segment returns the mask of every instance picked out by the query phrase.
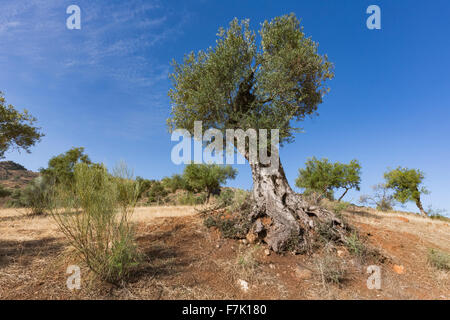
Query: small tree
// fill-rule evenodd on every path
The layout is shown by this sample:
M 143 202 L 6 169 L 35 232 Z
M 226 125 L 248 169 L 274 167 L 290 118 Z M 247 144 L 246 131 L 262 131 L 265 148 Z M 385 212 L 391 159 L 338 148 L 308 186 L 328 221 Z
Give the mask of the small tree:
M 162 200 L 163 201 L 166 196 L 168 195 L 168 191 L 164 188 L 163 184 L 159 181 L 155 181 L 151 186 L 147 194 L 148 196 L 148 202 L 151 203 L 156 203 L 158 206 Z
M 177 190 L 186 189 L 186 185 L 185 181 L 182 176 L 183 175 L 177 174 L 175 174 L 170 177 L 166 177 L 162 179 L 162 183 L 164 187 L 168 189 L 173 193 L 177 191 Z
M 424 176 L 423 172 L 417 169 L 411 169 L 399 167 L 398 168 L 387 172 L 383 175 L 386 181 L 386 187 L 394 190 L 393 198 L 403 204 L 409 201 L 414 202 L 419 209 L 421 214 L 427 216 L 427 214 L 423 208 L 421 200 L 421 195 L 429 193 L 425 187 L 421 186 Z
M 314 157 L 305 162 L 307 167 L 299 169 L 299 175 L 296 181 L 296 187 L 303 188 L 308 192 L 314 192 L 319 194 L 318 199 L 329 194 L 333 194 L 333 190 L 341 188 L 345 190 L 338 200 L 339 201 L 345 196 L 350 189 L 360 190 L 360 182 L 361 166 L 357 160 L 353 160 L 348 164 L 338 163 L 340 162 L 332 163 L 327 160 L 329 159 L 323 159 L 319 160 Z
M 16 110 L 14 106 L 10 105 L 7 105 L 6 101 L 2 92 L 0 90 L 0 159 L 4 157 L 5 152 L 9 149 L 25 150 L 27 152 L 31 152 L 28 150 L 38 142 L 39 142 L 44 135 L 40 130 L 40 128 L 35 126 L 36 119 L 25 109 L 22 113 Z
M 230 165 L 224 166 L 213 164 L 190 164 L 185 167 L 183 174 L 183 177 L 188 187 L 189 188 L 196 192 L 206 191 L 207 195 L 206 202 L 208 202 L 210 198 L 210 195 L 229 179 L 234 179 L 237 174 L 237 170 L 232 168 Z
M 92 165 L 92 163 L 88 156 L 84 152 L 84 147 L 75 148 L 75 147 L 64 153 L 54 157 L 49 160 L 48 164 L 48 168 L 41 168 L 39 172 L 48 179 L 53 181 L 57 184 L 63 184 L 68 185 L 74 183 L 74 169 L 77 163 L 84 163 L 88 165 Z
M 136 176 L 136 182 L 139 186 L 139 190 L 138 199 L 140 199 L 148 192 L 151 187 L 155 182 L 155 180 L 144 179 L 144 178 L 138 176 L 137 178 Z
M 387 211 L 392 210 L 395 204 L 395 200 L 392 194 L 390 194 L 388 189 L 385 184 L 378 184 L 372 187 L 374 192 L 373 195 L 361 195 L 359 202 L 365 205 L 375 205 L 377 210 L 383 211 Z

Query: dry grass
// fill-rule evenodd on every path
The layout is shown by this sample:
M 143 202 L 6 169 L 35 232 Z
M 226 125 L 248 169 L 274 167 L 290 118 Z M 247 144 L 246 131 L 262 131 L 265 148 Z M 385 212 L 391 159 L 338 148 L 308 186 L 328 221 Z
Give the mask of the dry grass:
M 25 211 L 12 209 L 0 210 L 0 299 L 236 299 L 450 299 L 450 272 L 432 267 L 427 260 L 430 247 L 449 253 L 450 226 L 445 222 L 402 213 L 381 213 L 371 209 L 354 207 L 343 213 L 348 220 L 357 227 L 361 234 L 367 237 L 369 242 L 389 258 L 388 262 L 382 265 L 382 291 L 368 290 L 366 286 L 366 264 L 362 264 L 348 251 L 338 258 L 349 268 L 342 285 L 327 285 L 325 291 L 321 276 L 314 276 L 310 279 L 301 280 L 296 277 L 294 270 L 297 265 L 308 265 L 315 269 L 314 261 L 321 256 L 264 255 L 264 246 L 245 246 L 234 240 L 225 239 L 216 231 L 205 228 L 194 207 L 179 207 L 162 206 L 136 208 L 132 219 L 138 226 L 138 243 L 147 258 L 147 264 L 128 285 L 122 288 L 114 288 L 98 282 L 87 284 L 82 281 L 82 290 L 71 292 L 65 286 L 67 264 L 76 264 L 66 249 L 66 243 L 49 216 L 27 217 Z M 244 294 L 237 283 L 237 279 L 248 280 L 250 290 Z M 398 274 L 393 271 L 394 263 L 405 267 L 405 274 Z

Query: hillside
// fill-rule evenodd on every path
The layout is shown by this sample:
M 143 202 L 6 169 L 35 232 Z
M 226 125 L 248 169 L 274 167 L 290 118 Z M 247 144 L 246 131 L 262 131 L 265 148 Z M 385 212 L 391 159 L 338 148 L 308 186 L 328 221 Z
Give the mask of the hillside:
M 27 185 L 28 183 L 39 175 L 38 173 L 28 170 L 21 165 L 12 161 L 0 161 L 0 185 L 1 185 L 7 188 L 14 189 L 21 188 Z
M 346 268 L 340 283 L 324 283 L 323 277 L 327 255 L 320 251 L 312 255 L 280 255 L 268 253 L 264 244 L 251 244 L 244 240 L 225 239 L 213 228 L 207 230 L 194 207 L 185 206 L 169 207 L 137 207 L 132 219 L 136 226 L 138 245 L 143 255 L 145 263 L 123 287 L 109 285 L 92 278 L 84 266 L 81 270 L 81 290 L 69 291 L 66 286 L 68 265 L 79 263 L 68 250 L 64 237 L 60 234 L 51 218 L 47 216 L 30 217 L 25 215 L 25 211 L 9 209 L 0 211 L 0 299 L 334 299 L 450 299 L 450 272 L 432 267 L 429 262 L 429 250 L 434 249 L 450 253 L 450 227 L 448 222 L 430 219 L 411 214 L 383 213 L 370 208 L 352 207 L 343 214 L 382 256 L 376 261 L 364 261 L 350 254 L 346 248 L 337 251 L 338 263 Z M 381 289 L 371 291 L 367 286 L 367 267 L 374 264 L 381 268 Z M 243 281 L 249 286 L 246 290 L 242 286 Z

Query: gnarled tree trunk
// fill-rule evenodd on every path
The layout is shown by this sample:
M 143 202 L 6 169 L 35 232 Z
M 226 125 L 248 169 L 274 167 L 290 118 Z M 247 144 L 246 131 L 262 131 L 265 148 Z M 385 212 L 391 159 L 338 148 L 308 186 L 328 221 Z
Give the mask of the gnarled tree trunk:
M 419 209 L 421 214 L 424 216 L 428 216 L 427 212 L 424 210 L 421 202 L 420 197 L 417 201 L 416 199 L 416 204 Z
M 331 223 L 335 226 L 339 234 L 343 234 L 343 224 L 333 213 L 315 206 L 310 207 L 302 197 L 294 192 L 289 185 L 287 180 L 281 162 L 277 167 L 272 167 L 259 163 L 251 164 L 253 180 L 253 195 L 254 205 L 251 216 L 253 222 L 250 233 L 258 236 L 258 238 L 266 242 L 273 251 L 280 252 L 287 250 L 291 250 L 290 246 L 294 243 L 299 245 L 298 249 L 309 250 L 318 223 L 322 221 Z

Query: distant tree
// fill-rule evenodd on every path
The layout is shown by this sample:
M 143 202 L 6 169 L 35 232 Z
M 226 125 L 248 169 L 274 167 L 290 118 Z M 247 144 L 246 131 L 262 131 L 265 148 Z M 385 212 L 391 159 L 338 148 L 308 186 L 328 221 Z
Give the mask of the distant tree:
M 229 179 L 234 179 L 237 174 L 237 170 L 232 168 L 230 165 L 224 166 L 219 165 L 215 164 L 190 164 L 185 167 L 183 174 L 183 178 L 186 183 L 187 187 L 191 189 L 196 192 L 201 192 L 206 191 L 207 195 L 206 202 L 208 202 L 210 198 L 210 195 Z
M 156 203 L 158 206 L 162 201 L 163 203 L 164 198 L 168 195 L 168 191 L 164 188 L 163 184 L 159 181 L 155 181 L 151 186 L 147 194 L 148 196 L 148 202 L 151 203 Z
M 44 135 L 40 130 L 40 128 L 35 126 L 36 119 L 24 109 L 22 113 L 15 109 L 15 107 L 11 105 L 7 105 L 6 101 L 2 92 L 0 90 L 0 159 L 4 158 L 6 151 L 10 149 L 23 150 L 30 153 L 30 148 L 35 145 L 36 142 L 39 142 Z
M 170 192 L 174 193 L 178 190 L 187 189 L 187 186 L 185 181 L 182 175 L 178 174 L 175 174 L 170 177 L 166 177 L 162 179 L 162 183 L 164 187 L 170 190 Z
M 341 188 L 345 190 L 338 200 L 339 201 L 347 194 L 348 190 L 353 189 L 360 190 L 360 182 L 361 166 L 357 160 L 353 160 L 348 164 L 343 164 L 338 162 L 334 163 L 328 161 L 328 159 L 318 159 L 314 157 L 306 161 L 305 168 L 299 168 L 299 175 L 296 181 L 296 187 L 303 188 L 308 192 L 315 192 L 319 194 L 319 198 L 329 194 L 333 194 L 333 190 Z
M 373 195 L 361 195 L 359 202 L 364 205 L 375 205 L 378 210 L 383 211 L 387 211 L 392 210 L 396 202 L 393 196 L 389 191 L 385 184 L 378 184 L 372 187 L 374 192 Z
M 383 175 L 386 181 L 386 187 L 392 189 L 394 192 L 393 197 L 398 201 L 404 204 L 409 201 L 414 202 L 419 209 L 421 214 L 427 216 L 427 214 L 423 208 L 421 200 L 421 195 L 430 193 L 425 187 L 421 186 L 424 178 L 424 173 L 417 169 L 411 169 L 399 167 L 398 168 L 387 172 Z
M 84 152 L 83 146 L 78 148 L 73 148 L 66 152 L 50 159 L 48 163 L 48 168 L 41 168 L 40 171 L 42 175 L 46 177 L 49 181 L 53 181 L 57 184 L 71 184 L 74 179 L 74 168 L 77 163 L 84 163 L 90 165 L 94 165 L 89 158 Z
M 355 159 L 351 160 L 349 164 L 336 163 L 335 165 L 338 177 L 338 184 L 337 188 L 343 188 L 344 192 L 343 193 L 338 200 L 340 202 L 350 189 L 355 189 L 360 192 L 361 174 L 361 166 L 359 162 Z
M 144 178 L 137 176 L 136 178 L 136 182 L 139 186 L 139 190 L 138 199 L 141 199 L 143 195 L 145 195 L 149 190 L 155 181 L 155 180 L 144 179 Z

